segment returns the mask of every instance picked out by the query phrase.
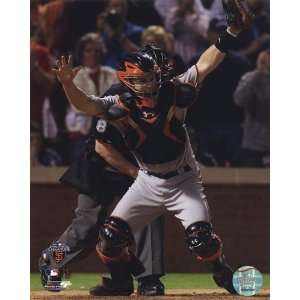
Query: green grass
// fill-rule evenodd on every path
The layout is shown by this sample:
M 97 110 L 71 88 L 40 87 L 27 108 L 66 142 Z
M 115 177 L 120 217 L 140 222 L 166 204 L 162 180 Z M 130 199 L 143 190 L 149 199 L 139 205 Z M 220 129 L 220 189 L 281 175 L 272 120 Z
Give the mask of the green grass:
M 212 278 L 211 274 L 180 273 L 170 273 L 163 277 L 162 276 L 162 281 L 165 285 L 167 289 L 172 289 L 176 288 L 185 289 L 196 289 L 203 288 L 208 289 L 217 287 Z M 87 289 L 99 283 L 100 275 L 96 273 L 72 273 L 70 280 L 72 283 L 71 289 Z M 37 273 L 31 273 L 30 280 L 31 290 L 41 290 L 42 288 L 40 282 L 40 275 Z M 269 288 L 269 274 L 263 274 L 264 285 L 263 288 Z

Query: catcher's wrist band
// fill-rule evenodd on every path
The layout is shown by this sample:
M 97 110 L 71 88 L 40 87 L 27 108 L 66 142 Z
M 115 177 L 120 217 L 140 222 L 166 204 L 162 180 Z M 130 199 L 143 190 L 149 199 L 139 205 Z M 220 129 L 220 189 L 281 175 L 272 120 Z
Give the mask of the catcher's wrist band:
M 220 33 L 218 38 L 214 45 L 216 45 L 214 46 L 222 52 L 227 54 L 228 50 L 232 49 L 236 41 L 236 37 L 231 33 L 230 33 L 226 30 L 224 30 L 224 31 Z

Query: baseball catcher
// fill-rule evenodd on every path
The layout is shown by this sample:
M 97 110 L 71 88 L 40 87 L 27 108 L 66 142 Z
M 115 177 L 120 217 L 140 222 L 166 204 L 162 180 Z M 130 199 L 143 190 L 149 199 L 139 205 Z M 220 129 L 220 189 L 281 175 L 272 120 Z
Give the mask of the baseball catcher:
M 126 273 L 126 264 L 135 260 L 129 249 L 133 241 L 133 234 L 159 216 L 169 211 L 180 221 L 185 230 L 187 246 L 196 256 L 198 261 L 211 263 L 213 267 L 213 277 L 216 283 L 232 294 L 236 293 L 232 284 L 233 273 L 224 256 L 222 239 L 213 231 L 207 200 L 204 192 L 199 168 L 192 151 L 185 125 L 186 112 L 196 98 L 197 89 L 205 77 L 215 69 L 223 60 L 227 52 L 236 42 L 239 32 L 249 26 L 252 16 L 248 9 L 245 1 L 239 0 L 223 1 L 229 27 L 219 35 L 218 40 L 201 55 L 196 63 L 184 73 L 176 77 L 172 77 L 167 55 L 159 49 L 152 46 L 148 46 L 130 54 L 121 61 L 118 76 L 122 84 L 109 90 L 106 97 L 88 96 L 72 83 L 77 70 L 72 70 L 70 59 L 63 57 L 58 61 L 56 73 L 70 102 L 78 109 L 92 115 L 102 116 L 119 130 L 128 148 L 136 158 L 139 168 L 137 178 L 100 229 L 97 251 L 101 260 L 110 268 L 121 268 Z M 137 270 L 127 268 L 127 272 L 136 274 Z

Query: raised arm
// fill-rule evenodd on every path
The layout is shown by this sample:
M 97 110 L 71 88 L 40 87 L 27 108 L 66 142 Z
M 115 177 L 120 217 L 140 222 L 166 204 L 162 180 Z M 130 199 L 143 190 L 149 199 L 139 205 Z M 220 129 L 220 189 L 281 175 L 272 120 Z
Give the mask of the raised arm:
M 67 60 L 63 55 L 60 60 L 57 60 L 57 67 L 53 70 L 56 74 L 58 79 L 61 83 L 68 99 L 71 104 L 77 109 L 90 115 L 101 115 L 105 113 L 107 104 L 113 99 L 107 98 L 103 98 L 103 102 L 100 98 L 89 96 L 74 84 L 73 80 L 77 73 L 81 67 L 72 68 L 71 56 L 69 56 Z
M 117 169 L 119 172 L 134 178 L 137 177 L 138 171 L 140 169 L 133 164 L 124 158 L 124 156 L 111 145 L 102 141 L 96 140 L 95 149 L 96 152 L 110 165 Z
M 245 0 L 222 0 L 225 14 L 228 25 L 227 29 L 220 34 L 215 44 L 208 48 L 200 57 L 196 65 L 197 70 L 198 74 L 198 82 L 200 82 L 222 62 L 228 50 L 234 45 L 238 35 L 242 30 L 249 27 L 254 17 L 247 4 Z
M 196 64 L 196 66 L 198 73 L 198 82 L 202 82 L 206 76 L 214 70 L 223 60 L 226 54 L 226 52 L 222 52 L 214 45 L 212 45 L 202 54 Z
M 184 73 L 178 76 L 177 79 L 182 83 L 188 83 L 194 86 L 198 86 L 204 80 L 206 76 L 214 70 L 222 62 L 225 57 L 227 52 L 235 41 L 238 30 L 232 27 L 228 27 L 226 31 L 222 32 L 219 37 L 215 44 L 209 47 L 199 58 L 195 65 L 190 68 Z

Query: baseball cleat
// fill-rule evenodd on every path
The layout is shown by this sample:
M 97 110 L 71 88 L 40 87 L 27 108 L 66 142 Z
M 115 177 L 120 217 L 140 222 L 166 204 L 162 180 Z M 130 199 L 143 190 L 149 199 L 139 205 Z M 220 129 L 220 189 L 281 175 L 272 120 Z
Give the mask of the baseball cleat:
M 227 290 L 230 294 L 237 294 L 236 290 L 234 288 L 232 280 L 233 276 L 233 271 L 232 269 L 227 262 L 224 255 L 221 255 L 218 260 L 214 262 L 213 267 L 213 278 L 215 282 L 218 286 L 223 288 Z
M 95 296 L 128 296 L 132 294 L 134 290 L 133 284 L 133 280 L 132 279 L 122 283 L 115 283 L 109 278 L 107 278 L 103 277 L 102 281 L 102 285 L 98 285 L 94 287 L 92 287 L 89 291 L 90 295 Z
M 153 278 L 149 277 L 146 279 L 140 279 L 139 282 L 137 290 L 137 295 L 142 296 L 163 296 L 165 293 L 165 288 L 162 282 L 157 277 Z

